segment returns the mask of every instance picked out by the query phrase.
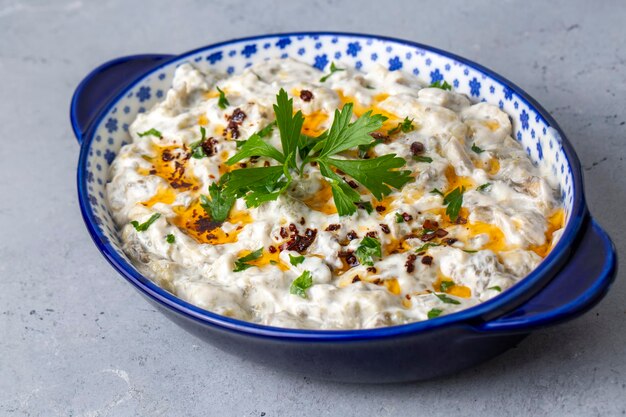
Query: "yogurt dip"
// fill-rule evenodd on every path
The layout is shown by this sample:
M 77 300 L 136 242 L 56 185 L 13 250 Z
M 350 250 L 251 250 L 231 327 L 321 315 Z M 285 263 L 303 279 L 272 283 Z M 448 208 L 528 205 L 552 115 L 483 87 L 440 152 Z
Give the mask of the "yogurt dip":
M 498 295 L 526 276 L 546 256 L 561 234 L 565 214 L 552 178 L 531 162 L 519 143 L 512 138 L 510 116 L 489 103 L 474 103 L 444 82 L 429 86 L 409 74 L 377 67 L 367 74 L 336 63 L 326 73 L 290 58 L 256 64 L 237 75 L 203 73 L 190 64 L 180 65 L 164 100 L 138 116 L 128 129 L 132 142 L 122 148 L 111 167 L 106 197 L 121 232 L 125 252 L 141 272 L 170 292 L 202 308 L 233 318 L 280 327 L 320 329 L 351 329 L 381 327 L 425 320 L 465 309 Z M 341 142 L 354 145 L 342 150 L 337 144 Z

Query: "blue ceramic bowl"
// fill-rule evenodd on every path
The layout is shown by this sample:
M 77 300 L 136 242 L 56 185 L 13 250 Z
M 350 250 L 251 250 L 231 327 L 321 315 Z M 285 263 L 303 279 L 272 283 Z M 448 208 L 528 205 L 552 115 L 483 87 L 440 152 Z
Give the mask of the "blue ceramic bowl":
M 339 33 L 291 33 L 239 39 L 208 46 L 180 55 L 135 55 L 109 61 L 89 73 L 76 90 L 71 105 L 71 123 L 81 147 L 77 175 L 80 207 L 87 227 L 98 248 L 116 270 L 167 316 L 187 330 L 225 350 L 269 365 L 314 377 L 345 381 L 386 382 L 424 379 L 451 373 L 491 358 L 516 344 L 531 331 L 571 319 L 587 311 L 605 295 L 615 276 L 617 265 L 615 250 L 608 236 L 589 215 L 585 201 L 580 163 L 571 145 L 552 117 L 534 100 L 514 84 L 480 65 L 446 52 L 412 42 L 370 35 Z M 139 273 L 122 251 L 118 230 L 111 217 L 104 193 L 109 167 L 120 147 L 130 140 L 126 130 L 137 114 L 145 111 L 161 99 L 171 83 L 175 67 L 188 61 L 201 68 L 236 73 L 256 62 L 293 56 L 324 71 L 334 59 L 365 71 L 375 63 L 415 74 L 428 83 L 443 79 L 475 101 L 485 101 L 498 105 L 512 117 L 514 134 L 535 164 L 547 166 L 558 180 L 567 214 L 567 223 L 561 239 L 544 261 L 527 277 L 497 297 L 469 309 L 423 322 L 368 330 L 318 331 L 279 328 L 259 325 L 221 316 L 192 305 L 161 288 Z

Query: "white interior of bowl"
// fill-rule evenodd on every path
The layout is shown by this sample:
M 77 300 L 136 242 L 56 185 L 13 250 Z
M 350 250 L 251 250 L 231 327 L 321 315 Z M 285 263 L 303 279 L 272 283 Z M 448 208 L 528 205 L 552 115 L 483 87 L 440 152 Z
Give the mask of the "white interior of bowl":
M 533 162 L 552 174 L 554 184 L 559 187 L 568 217 L 572 210 L 573 198 L 573 175 L 558 134 L 525 99 L 498 80 L 478 69 L 469 66 L 450 57 L 428 50 L 390 40 L 384 40 L 352 35 L 330 35 L 281 35 L 236 41 L 197 51 L 174 61 L 137 82 L 100 120 L 89 148 L 86 163 L 87 192 L 93 217 L 105 244 L 109 244 L 120 256 L 128 261 L 122 250 L 116 227 L 107 207 L 104 188 L 108 178 L 109 167 L 120 148 L 130 141 L 128 127 L 140 112 L 144 112 L 163 98 L 171 83 L 176 66 L 184 62 L 191 62 L 202 70 L 211 69 L 235 74 L 256 62 L 265 60 L 292 57 L 315 66 L 321 70 L 327 70 L 332 61 L 339 61 L 344 65 L 351 65 L 364 71 L 377 63 L 387 66 L 391 70 L 399 70 L 413 74 L 428 83 L 443 79 L 451 84 L 455 91 L 465 94 L 475 101 L 485 101 L 499 106 L 512 117 L 513 135 L 523 146 Z

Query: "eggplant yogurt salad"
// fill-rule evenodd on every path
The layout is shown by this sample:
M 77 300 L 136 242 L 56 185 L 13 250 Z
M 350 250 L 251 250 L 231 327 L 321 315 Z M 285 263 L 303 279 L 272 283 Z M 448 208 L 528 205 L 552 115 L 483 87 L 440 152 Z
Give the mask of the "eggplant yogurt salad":
M 413 76 L 379 66 L 366 74 L 335 62 L 325 73 L 293 59 L 265 61 L 233 76 L 201 71 L 189 64 L 180 65 L 164 100 L 136 118 L 128 130 L 133 142 L 124 146 L 112 164 L 106 198 L 123 235 L 124 249 L 139 270 L 168 291 L 204 309 L 243 320 L 280 327 L 320 329 L 352 329 L 380 327 L 430 319 L 476 305 L 495 296 L 522 279 L 542 261 L 557 240 L 564 223 L 564 211 L 551 178 L 533 163 L 512 136 L 510 117 L 496 106 L 482 102 L 475 104 L 444 81 L 427 86 Z

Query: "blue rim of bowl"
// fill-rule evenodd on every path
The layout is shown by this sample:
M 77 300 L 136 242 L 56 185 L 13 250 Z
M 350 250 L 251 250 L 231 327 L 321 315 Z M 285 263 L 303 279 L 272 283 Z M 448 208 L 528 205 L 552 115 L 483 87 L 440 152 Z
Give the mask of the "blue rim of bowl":
M 559 125 L 545 109 L 521 88 L 493 71 L 472 61 L 443 50 L 415 42 L 384 36 L 344 32 L 288 32 L 233 39 L 201 47 L 167 59 L 135 79 L 109 101 L 87 129 L 82 141 L 77 170 L 78 197 L 82 215 L 91 236 L 99 250 L 116 270 L 145 295 L 162 305 L 194 321 L 247 335 L 287 340 L 326 341 L 342 341 L 376 339 L 407 335 L 453 325 L 469 325 L 487 315 L 497 312 L 499 316 L 509 312 L 520 304 L 516 299 L 532 289 L 546 273 L 554 273 L 569 254 L 568 250 L 575 242 L 587 213 L 582 180 L 582 171 L 578 157 Z M 115 104 L 148 75 L 198 52 L 209 50 L 233 43 L 278 37 L 283 36 L 327 36 L 348 37 L 387 41 L 432 52 L 460 62 L 512 89 L 524 103 L 536 110 L 543 122 L 557 131 L 571 170 L 573 179 L 572 185 L 573 201 L 570 216 L 560 240 L 538 267 L 522 280 L 498 296 L 469 308 L 433 319 L 405 324 L 378 328 L 349 330 L 314 330 L 285 328 L 263 325 L 223 316 L 201 308 L 185 301 L 168 292 L 141 274 L 115 251 L 99 231 L 89 202 L 85 172 L 88 153 L 96 129 Z

